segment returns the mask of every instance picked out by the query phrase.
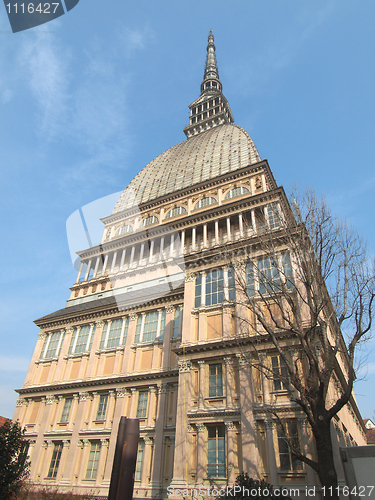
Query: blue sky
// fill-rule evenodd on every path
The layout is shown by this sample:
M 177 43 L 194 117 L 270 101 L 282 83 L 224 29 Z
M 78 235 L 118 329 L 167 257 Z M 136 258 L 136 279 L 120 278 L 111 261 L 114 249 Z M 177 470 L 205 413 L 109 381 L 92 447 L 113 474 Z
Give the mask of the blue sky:
M 57 20 L 28 31 L 12 34 L 5 11 L 0 9 L 0 134 L 3 237 L 1 271 L 3 296 L 1 302 L 0 415 L 12 417 L 17 396 L 13 390 L 22 386 L 38 333 L 33 320 L 64 306 L 76 274 L 71 263 L 65 229 L 66 220 L 75 210 L 96 199 L 124 189 L 135 174 L 157 155 L 185 138 L 182 129 L 188 122 L 188 105 L 198 96 L 203 73 L 208 31 L 213 28 L 220 76 L 236 122 L 250 133 L 262 157 L 268 159 L 277 181 L 288 192 L 293 185 L 311 185 L 326 196 L 334 211 L 357 227 L 368 240 L 371 254 L 375 246 L 373 214 L 375 120 L 374 69 L 375 37 L 374 33 L 375 5 L 371 0 L 319 0 L 300 2 L 285 0 L 229 0 L 178 2 L 174 0 L 139 0 L 135 2 L 113 2 L 94 0 L 80 0 L 78 6 Z M 366 366 L 356 387 L 357 401 L 364 417 L 374 417 L 375 344 L 372 340 L 364 350 Z

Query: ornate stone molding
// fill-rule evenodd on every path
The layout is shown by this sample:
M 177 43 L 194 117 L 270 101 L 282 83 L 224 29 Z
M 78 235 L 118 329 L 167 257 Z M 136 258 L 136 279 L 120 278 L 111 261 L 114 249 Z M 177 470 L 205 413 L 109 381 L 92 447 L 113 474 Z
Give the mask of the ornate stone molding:
M 151 437 L 147 436 L 144 439 L 145 445 L 151 445 L 153 443 L 153 439 Z
M 186 271 L 185 278 L 185 282 L 190 282 L 195 280 L 195 273 L 187 272 Z
M 89 396 L 89 393 L 87 392 L 80 392 L 79 395 L 79 400 L 80 402 L 84 402 L 88 400 Z
M 46 398 L 46 405 L 50 405 L 55 403 L 56 401 L 56 397 L 53 395 L 47 395 Z
M 201 423 L 197 423 L 196 425 L 198 433 L 199 432 L 203 432 L 205 429 L 205 424 Z
M 199 360 L 197 361 L 199 368 L 203 368 L 206 364 L 207 363 L 206 360 Z
M 233 358 L 228 356 L 223 358 L 226 366 L 229 366 L 233 364 Z
M 274 426 L 274 424 L 273 420 L 266 420 L 265 423 L 267 429 L 271 429 L 272 430 Z
M 158 392 L 159 394 L 163 394 L 167 393 L 168 388 L 168 384 L 162 383 L 160 384 L 159 384 L 157 388 L 158 388 Z
M 101 439 L 100 438 L 101 446 L 108 446 L 109 444 L 109 440 L 107 439 L 103 439 L 105 438 Z
M 16 407 L 19 407 L 24 405 L 28 403 L 27 402 L 25 398 L 18 398 L 16 402 Z
M 38 335 L 38 339 L 42 339 L 46 337 L 47 337 L 48 334 L 45 332 L 40 332 Z
M 192 367 L 192 362 L 189 360 L 180 360 L 182 361 L 178 361 L 179 371 L 181 373 L 186 372 L 190 372 Z
M 137 320 L 138 316 L 137 314 L 132 314 L 129 316 L 129 320 L 132 321 L 133 321 Z
M 238 364 L 242 367 L 246 366 L 248 363 L 248 359 L 247 361 L 246 357 L 244 353 L 237 353 L 236 356 Z
M 236 429 L 235 428 L 234 422 L 230 421 L 228 422 L 224 422 L 225 426 L 227 431 L 231 431 Z
M 166 313 L 174 313 L 175 309 L 175 307 L 171 305 L 167 306 L 166 305 L 165 311 L 166 309 Z
M 70 440 L 63 440 L 63 446 L 69 448 L 70 444 Z
M 104 326 L 104 322 L 103 320 L 99 320 L 95 322 L 96 327 L 98 327 L 99 328 Z
M 188 424 L 187 427 L 187 432 L 190 433 L 195 432 L 195 431 L 194 427 L 190 424 Z
M 120 388 L 117 388 L 116 391 L 116 398 L 121 398 L 126 396 L 127 391 L 128 390 L 124 387 Z

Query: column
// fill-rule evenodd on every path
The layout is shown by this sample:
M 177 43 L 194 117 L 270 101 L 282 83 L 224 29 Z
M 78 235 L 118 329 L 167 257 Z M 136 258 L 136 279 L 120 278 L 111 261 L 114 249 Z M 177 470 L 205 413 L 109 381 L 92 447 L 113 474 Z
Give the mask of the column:
M 109 398 L 107 410 L 106 415 L 105 428 L 111 428 L 112 424 L 114 411 L 115 401 L 115 390 L 109 390 Z
M 83 267 L 83 261 L 81 260 L 79 269 L 76 281 L 76 283 L 79 283 Z
M 180 255 L 184 255 L 185 249 L 185 230 L 182 230 L 181 232 L 180 249 L 181 247 Z
M 125 248 L 122 252 L 120 263 L 120 267 L 119 270 L 121 271 L 123 268 L 125 260 L 126 254 L 126 250 Z
M 90 441 L 84 438 L 83 443 L 83 448 L 82 457 L 79 465 L 78 474 L 78 481 L 76 482 L 80 482 L 83 477 L 85 477 L 87 464 L 88 464 L 88 461 L 90 449 Z
M 227 265 L 226 264 L 223 268 L 223 273 L 224 291 L 224 299 L 225 301 L 229 301 L 229 297 L 228 282 L 228 269 L 229 269 Z
M 96 414 L 98 406 L 97 401 L 98 396 L 98 392 L 95 391 L 91 393 L 91 403 L 90 412 L 88 420 L 88 427 L 91 428 L 92 426 L 93 421 L 97 420 L 96 419 Z
M 244 235 L 243 226 L 243 217 L 241 211 L 238 215 L 239 221 L 239 228 L 240 232 L 240 236 L 242 239 Z
M 152 239 L 151 238 L 150 244 L 149 259 L 149 263 L 151 263 L 153 259 L 154 245 L 154 241 L 156 240 Z
M 196 424 L 198 433 L 197 446 L 198 450 L 197 451 L 197 472 L 196 481 L 198 484 L 203 483 L 205 478 L 207 474 L 205 464 L 206 466 L 206 462 L 204 454 L 204 446 L 205 438 L 204 440 L 205 426 L 203 423 Z
M 107 265 L 108 261 L 108 254 L 106 254 L 104 260 L 102 272 L 102 276 L 105 275 Z
M 160 241 L 160 245 L 159 260 L 164 260 L 164 236 L 162 236 Z
M 231 231 L 230 216 L 228 216 L 226 217 L 227 233 L 227 240 L 228 242 L 231 241 Z
M 63 471 L 64 471 L 66 462 L 68 455 L 70 443 L 70 441 L 65 439 L 62 443 L 63 444 L 62 455 L 61 453 L 60 463 L 61 471 L 60 477 L 62 477 Z
M 227 437 L 227 444 L 228 456 L 227 458 L 228 462 L 227 466 L 228 474 L 228 484 L 233 485 L 235 481 L 235 471 L 236 467 L 235 460 L 234 446 L 235 438 L 235 433 L 236 429 L 233 422 L 225 422 L 226 431 Z
M 192 230 L 192 250 L 195 251 L 196 249 L 196 227 L 193 227 Z
M 251 214 L 251 218 L 253 230 L 254 233 L 257 233 L 257 227 L 255 214 L 255 210 L 253 208 L 250 212 Z
M 198 404 L 198 408 L 200 409 L 204 409 L 205 404 L 204 400 L 205 394 L 205 369 L 206 361 L 204 360 L 200 360 L 198 361 L 199 371 L 199 387 Z
M 273 423 L 272 419 L 268 419 L 265 423 L 266 423 L 266 427 L 267 449 L 269 462 L 270 474 L 270 483 L 277 485 L 278 483 L 277 467 L 276 462 L 275 452 L 275 448 L 273 440 Z
M 111 477 L 113 462 L 115 451 L 115 447 L 117 436 L 119 423 L 121 416 L 125 413 L 124 405 L 126 393 L 126 388 L 119 388 L 121 389 L 116 389 L 115 406 L 112 426 L 110 440 L 111 446 L 109 447 L 105 469 L 103 475 L 103 486 L 109 486 Z
M 144 252 L 144 243 L 142 243 L 140 248 L 140 252 L 138 264 L 140 266 L 142 263 Z
M 108 452 L 109 440 L 107 439 L 100 439 L 101 445 L 100 455 L 99 458 L 97 474 L 96 478 L 96 482 L 100 485 L 102 485 L 105 473 L 105 466 Z
M 114 252 L 112 260 L 112 262 L 110 271 L 111 275 L 114 271 L 115 266 L 117 257 L 117 252 Z
M 133 244 L 131 251 L 129 266 L 129 268 L 132 267 L 134 259 L 135 251 L 135 247 Z
M 151 464 L 152 451 L 152 447 L 153 441 L 151 437 L 146 437 L 144 438 L 145 446 L 144 451 L 142 468 L 141 475 L 141 485 L 145 485 L 149 484 L 150 480 Z
M 174 234 L 171 234 L 170 239 L 170 247 L 169 256 L 172 257 L 174 253 Z
M 154 427 L 155 423 L 155 419 L 156 415 L 155 414 L 156 394 L 156 387 L 150 385 L 149 390 L 149 402 L 148 406 L 147 423 L 147 427 Z
M 94 270 L 93 277 L 94 278 L 96 278 L 97 274 L 100 261 L 100 257 L 97 257 Z
M 90 259 L 87 265 L 87 269 L 85 274 L 84 281 L 87 281 L 88 279 L 88 278 L 90 271 L 92 260 Z
M 206 222 L 203 226 L 203 247 L 206 248 L 207 248 L 207 224 Z
M 215 245 L 219 245 L 220 241 L 219 243 L 219 221 L 217 220 L 215 220 Z
M 234 391 L 235 386 L 233 374 L 233 360 L 232 358 L 228 356 L 229 357 L 224 357 L 225 367 L 225 374 L 226 378 L 225 382 L 226 394 L 226 406 L 230 408 L 233 407 L 233 396 L 232 392 Z
M 136 413 L 137 405 L 136 407 L 137 393 L 137 389 L 135 388 L 131 388 L 131 400 L 129 412 L 129 418 L 136 418 Z
M 154 486 L 162 485 L 163 465 L 163 434 L 165 422 L 166 415 L 167 389 L 168 385 L 162 383 L 158 385 L 158 392 L 157 411 L 155 425 L 154 452 L 154 463 L 152 477 L 151 481 Z

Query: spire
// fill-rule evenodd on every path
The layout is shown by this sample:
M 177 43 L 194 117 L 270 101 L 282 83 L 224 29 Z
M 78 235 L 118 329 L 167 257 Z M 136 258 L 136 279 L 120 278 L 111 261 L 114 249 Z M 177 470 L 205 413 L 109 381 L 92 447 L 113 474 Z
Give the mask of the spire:
M 201 85 L 201 93 L 205 89 L 211 88 L 213 82 L 216 82 L 216 86 L 218 90 L 222 91 L 222 85 L 220 81 L 218 72 L 215 52 L 214 37 L 211 29 L 208 37 L 207 54 L 205 70 L 204 75 L 204 79 Z
M 207 53 L 206 62 L 200 97 L 190 104 L 190 124 L 183 129 L 188 139 L 189 138 L 216 126 L 227 123 L 233 123 L 233 117 L 228 102 L 222 92 L 222 84 L 220 80 L 216 61 L 214 37 L 211 29 L 208 38 Z

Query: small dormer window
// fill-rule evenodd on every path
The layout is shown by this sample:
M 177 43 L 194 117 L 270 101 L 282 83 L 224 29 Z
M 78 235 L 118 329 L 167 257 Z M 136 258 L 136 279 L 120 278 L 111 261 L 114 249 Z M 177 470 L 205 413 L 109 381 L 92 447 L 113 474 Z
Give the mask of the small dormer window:
M 114 236 L 116 237 L 133 231 L 133 227 L 131 225 L 127 224 L 127 225 L 120 226 L 116 231 Z
M 158 223 L 159 221 L 158 217 L 154 215 L 152 216 L 150 216 L 143 220 L 142 225 L 143 227 Z
M 194 210 L 206 207 L 213 204 L 217 203 L 217 202 L 216 198 L 209 196 L 203 198 L 196 203 L 194 207 Z
M 166 214 L 165 219 L 171 218 L 177 216 L 187 213 L 187 212 L 186 208 L 182 206 L 179 206 L 172 209 Z
M 250 192 L 248 188 L 244 186 L 238 186 L 228 191 L 224 198 L 224 200 L 226 200 L 237 197 Z

